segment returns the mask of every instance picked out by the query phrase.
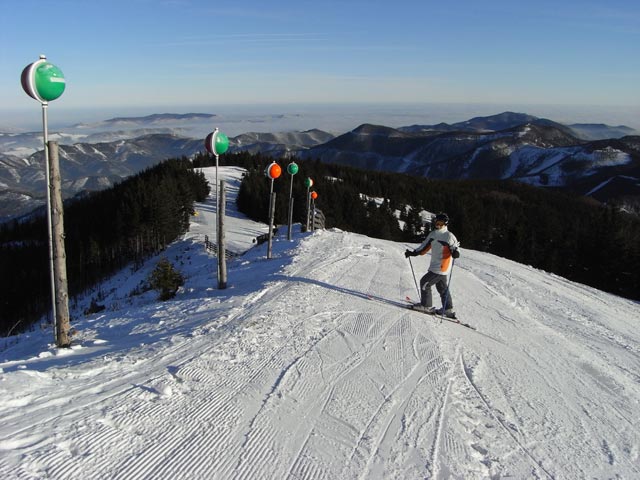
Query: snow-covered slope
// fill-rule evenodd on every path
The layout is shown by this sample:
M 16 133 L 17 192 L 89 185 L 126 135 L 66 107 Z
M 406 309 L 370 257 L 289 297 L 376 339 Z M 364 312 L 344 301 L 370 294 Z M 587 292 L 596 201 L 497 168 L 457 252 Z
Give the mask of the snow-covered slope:
M 172 302 L 156 303 L 155 294 L 129 295 L 154 266 L 151 262 L 138 272 L 124 271 L 101 289 L 105 312 L 75 319 L 75 347 L 61 352 L 48 347 L 49 330 L 2 340 L 0 355 L 0 478 L 213 478 L 326 479 L 640 478 L 640 433 L 636 424 L 640 405 L 640 305 L 498 257 L 464 249 L 453 271 L 451 286 L 458 316 L 477 327 L 476 331 L 403 308 L 406 296 L 418 295 L 403 245 L 340 231 L 320 231 L 275 239 L 272 259 L 266 259 L 266 244 L 250 249 L 252 238 L 266 231 L 265 226 L 245 220 L 230 207 L 227 236 L 230 250 L 248 252 L 229 262 L 229 289 L 217 290 L 215 259 L 203 251 L 203 236 L 213 236 L 215 213 L 212 201 L 199 206 L 191 232 L 164 253 L 187 277 L 185 287 Z M 240 176 L 238 169 L 222 169 L 234 192 Z M 412 259 L 416 273 L 425 271 L 428 257 Z M 79 312 L 89 303 L 90 295 L 75 307 Z

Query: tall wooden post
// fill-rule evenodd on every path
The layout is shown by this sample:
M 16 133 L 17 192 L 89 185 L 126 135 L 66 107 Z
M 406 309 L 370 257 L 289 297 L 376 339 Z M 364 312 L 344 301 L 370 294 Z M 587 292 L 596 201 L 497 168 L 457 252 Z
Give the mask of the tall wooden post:
M 290 199 L 289 215 L 288 222 L 288 240 L 291 241 L 292 239 L 292 233 L 293 215 L 294 199 L 292 196 Z
M 58 142 L 48 141 L 49 151 L 49 160 L 51 188 L 51 211 L 53 242 L 53 259 L 55 286 L 56 326 L 56 343 L 58 347 L 69 347 L 71 342 L 69 336 L 70 324 L 69 317 L 67 272 L 66 267 L 66 254 L 64 240 L 63 206 L 61 188 L 61 179 L 59 165 Z
M 220 183 L 220 196 L 218 204 L 217 218 L 218 228 L 218 288 L 223 289 L 227 288 L 227 277 L 226 254 L 226 247 L 225 236 L 224 221 L 226 208 L 225 187 L 224 179 Z
M 288 231 L 287 238 L 290 242 L 292 239 L 292 230 L 293 208 L 293 175 L 291 175 L 290 186 L 289 204 L 288 215 Z
M 270 196 L 269 215 L 269 226 L 268 241 L 267 258 L 270 259 L 272 258 L 272 244 L 274 221 L 275 209 L 276 197 L 276 193 L 272 191 Z
M 310 206 L 311 198 L 310 187 L 311 186 L 307 187 L 307 204 L 306 219 L 305 232 L 308 232 L 310 229 Z

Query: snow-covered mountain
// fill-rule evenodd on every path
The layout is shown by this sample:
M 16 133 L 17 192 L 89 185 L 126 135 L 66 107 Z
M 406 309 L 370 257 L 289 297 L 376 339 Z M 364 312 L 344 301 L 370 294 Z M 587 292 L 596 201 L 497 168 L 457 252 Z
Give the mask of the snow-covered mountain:
M 431 128 L 405 130 L 373 125 L 363 125 L 326 143 L 299 153 L 304 158 L 319 158 L 326 162 L 345 164 L 362 168 L 405 173 L 432 178 L 459 179 L 512 179 L 538 186 L 548 186 L 568 188 L 584 195 L 589 194 L 603 201 L 614 199 L 598 189 L 615 178 L 627 179 L 626 188 L 618 191 L 614 196 L 629 195 L 640 196 L 640 136 L 629 136 L 621 138 L 586 142 L 573 136 L 567 127 L 552 125 L 548 121 L 527 123 L 497 131 L 487 130 L 487 126 L 495 126 L 496 122 L 477 123 L 477 118 L 472 129 L 468 124 L 463 131 L 455 128 L 438 131 Z M 500 127 L 510 122 L 501 122 Z
M 230 139 L 230 151 L 234 152 L 245 151 L 255 154 L 260 153 L 271 156 L 275 158 L 287 157 L 314 146 L 325 143 L 333 138 L 335 135 L 316 129 L 300 132 L 262 133 L 251 132 L 239 135 Z
M 167 159 L 185 156 L 190 157 L 205 150 L 203 140 L 187 138 L 172 134 L 153 134 L 127 139 L 96 143 L 76 143 L 72 145 L 61 144 L 59 150 L 63 197 L 68 198 L 83 192 L 99 190 L 109 187 L 124 178 Z M 43 153 L 39 151 L 26 157 L 0 154 L 0 219 L 24 214 L 46 203 L 45 171 Z M 331 139 L 334 135 L 318 130 L 301 132 L 263 133 L 248 133 L 230 138 L 229 153 L 247 151 L 254 153 L 261 152 L 272 155 L 276 158 L 298 152 Z
M 415 125 L 398 128 L 402 131 L 412 133 L 468 132 L 484 133 L 504 130 L 528 124 L 553 127 L 567 134 L 583 140 L 598 140 L 616 138 L 631 135 L 636 135 L 640 133 L 629 127 L 623 125 L 617 126 L 611 126 L 604 124 L 573 124 L 565 125 L 548 119 L 522 113 L 510 112 L 505 112 L 495 115 L 480 117 L 475 117 L 469 120 L 452 124 L 442 123 L 435 125 Z
M 193 155 L 196 151 L 204 150 L 203 141 L 169 135 L 155 134 L 129 140 L 92 144 L 79 143 L 72 145 L 59 145 L 59 152 L 63 197 L 68 198 L 82 192 L 107 188 L 122 179 L 166 159 Z M 25 213 L 46 203 L 45 197 L 46 193 L 44 159 L 41 151 L 24 158 L 0 155 L 0 217 Z
M 415 125 L 404 127 L 400 127 L 399 130 L 411 133 L 430 132 L 478 132 L 488 132 L 504 130 L 528 123 L 532 124 L 547 125 L 551 125 L 563 129 L 569 133 L 572 133 L 570 129 L 558 123 L 549 120 L 536 117 L 528 114 L 512 112 L 504 112 L 496 115 L 481 117 L 475 117 L 465 121 L 451 124 L 443 123 L 435 125 Z
M 417 297 L 412 270 L 403 255 L 405 245 L 335 230 L 276 237 L 271 260 L 266 258 L 266 244 L 250 248 L 252 239 L 268 227 L 242 218 L 233 208 L 241 171 L 235 168 L 220 168 L 230 187 L 227 238 L 232 251 L 243 254 L 228 262 L 228 289 L 216 290 L 216 261 L 203 249 L 203 238 L 215 230 L 215 200 L 199 205 L 189 233 L 163 253 L 187 278 L 174 300 L 158 303 L 155 292 L 139 293 L 157 258 L 135 271 L 127 269 L 92 293 L 73 303 L 74 347 L 60 351 L 51 347 L 50 328 L 0 340 L 0 478 L 200 478 L 365 479 L 640 478 L 640 433 L 635 420 L 640 407 L 640 308 L 638 304 L 493 255 L 464 249 L 454 268 L 450 283 L 457 313 L 477 331 L 404 308 L 406 296 Z M 106 308 L 98 314 L 82 315 L 93 297 Z M 428 256 L 411 260 L 418 276 L 427 269 Z M 204 169 L 211 178 L 215 169 Z
M 88 123 L 81 123 L 60 127 L 50 126 L 49 139 L 67 145 L 78 143 L 100 143 L 131 139 L 145 135 L 158 134 L 167 134 L 192 139 L 203 139 L 216 127 L 224 126 L 222 129 L 230 138 L 244 134 L 257 136 L 272 133 L 285 136 L 281 139 L 263 140 L 255 139 L 269 148 L 268 144 L 280 142 L 288 146 L 305 145 L 309 142 L 294 135 L 301 130 L 315 130 L 300 128 L 299 124 L 312 121 L 294 114 L 260 114 L 246 115 L 239 113 L 234 115 L 224 114 L 191 113 L 183 114 L 164 113 L 137 117 L 116 117 L 106 120 Z M 24 157 L 42 149 L 42 130 L 33 132 L 18 132 L 0 133 L 0 154 Z M 294 134 L 291 138 L 287 138 L 285 133 L 279 132 L 286 132 Z M 327 137 L 325 133 L 322 141 L 326 141 L 334 135 Z M 256 131 L 257 127 L 261 133 L 246 133 Z
M 599 140 L 611 138 L 621 138 L 625 136 L 638 135 L 639 132 L 629 127 L 623 125 L 615 126 L 611 126 L 603 124 L 570 124 L 569 127 L 578 137 L 587 140 Z

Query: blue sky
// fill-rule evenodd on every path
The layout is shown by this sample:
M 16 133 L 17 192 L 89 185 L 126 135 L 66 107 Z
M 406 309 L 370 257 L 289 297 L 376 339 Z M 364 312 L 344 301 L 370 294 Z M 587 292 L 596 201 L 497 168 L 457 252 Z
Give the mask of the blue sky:
M 223 0 L 55 0 L 0 0 L 0 110 L 33 109 L 34 100 L 25 95 L 19 83 L 21 70 L 43 53 L 64 72 L 68 88 L 56 103 L 66 108 L 139 107 L 236 104 L 421 102 L 521 104 L 614 105 L 640 110 L 640 3 L 636 0 L 503 1 L 361 0 L 285 0 L 263 1 Z

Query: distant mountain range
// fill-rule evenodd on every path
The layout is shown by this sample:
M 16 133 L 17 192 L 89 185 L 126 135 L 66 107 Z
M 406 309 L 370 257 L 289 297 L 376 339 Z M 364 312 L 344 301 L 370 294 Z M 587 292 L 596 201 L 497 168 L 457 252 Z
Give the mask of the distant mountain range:
M 479 117 L 458 124 L 418 125 L 396 129 L 382 126 L 363 125 L 326 143 L 299 153 L 302 158 L 319 158 L 326 162 L 352 165 L 360 168 L 404 173 L 432 178 L 457 179 L 512 179 L 538 186 L 563 187 L 605 202 L 619 196 L 640 196 L 640 136 L 629 136 L 591 141 L 579 138 L 572 128 L 546 119 L 540 119 L 529 115 L 506 112 L 492 117 Z M 586 128 L 583 124 L 582 129 L 603 132 L 609 127 Z M 619 132 L 624 127 L 612 127 Z
M 205 150 L 203 139 L 193 139 L 168 133 L 164 134 L 149 134 L 133 138 L 94 143 L 76 143 L 72 145 L 59 144 L 59 155 L 64 199 L 81 193 L 108 188 L 118 181 L 169 158 L 190 157 Z M 25 156 L 0 154 L 0 220 L 24 214 L 46 203 L 45 167 L 42 150 Z M 310 147 L 330 140 L 334 135 L 317 130 L 305 132 L 265 133 L 247 133 L 231 138 L 229 152 L 248 151 L 252 153 L 262 152 L 275 158 L 292 155 Z M 60 141 L 55 136 L 51 140 Z
M 475 118 L 454 124 L 416 125 L 397 128 L 366 124 L 337 137 L 321 130 L 275 133 L 246 133 L 230 138 L 230 152 L 245 151 L 270 155 L 275 158 L 295 156 L 371 169 L 448 179 L 513 179 L 534 185 L 566 188 L 602 201 L 626 195 L 640 196 L 640 137 L 629 127 L 598 124 L 565 125 L 522 113 L 505 112 L 497 115 Z M 212 122 L 215 114 L 188 114 L 161 114 L 142 117 L 116 118 L 89 125 L 76 125 L 74 133 L 52 133 L 50 139 L 59 141 L 64 196 L 68 198 L 83 192 L 106 188 L 121 179 L 168 158 L 192 155 L 204 149 L 202 138 L 194 139 L 178 135 L 185 126 Z M 42 152 L 32 152 L 43 147 L 41 133 L 0 135 L 0 171 L 0 220 L 25 213 L 44 203 L 45 185 Z M 68 145 L 74 138 L 83 138 L 82 142 Z
M 175 122 L 192 121 L 213 120 L 216 116 L 215 114 L 197 113 L 178 114 L 168 113 L 161 114 L 155 114 L 138 117 L 118 117 L 99 122 L 96 124 L 78 124 L 77 127 L 89 127 L 93 128 L 97 125 L 128 125 L 132 124 L 136 125 L 143 124 L 148 125 L 172 123 L 173 125 Z

